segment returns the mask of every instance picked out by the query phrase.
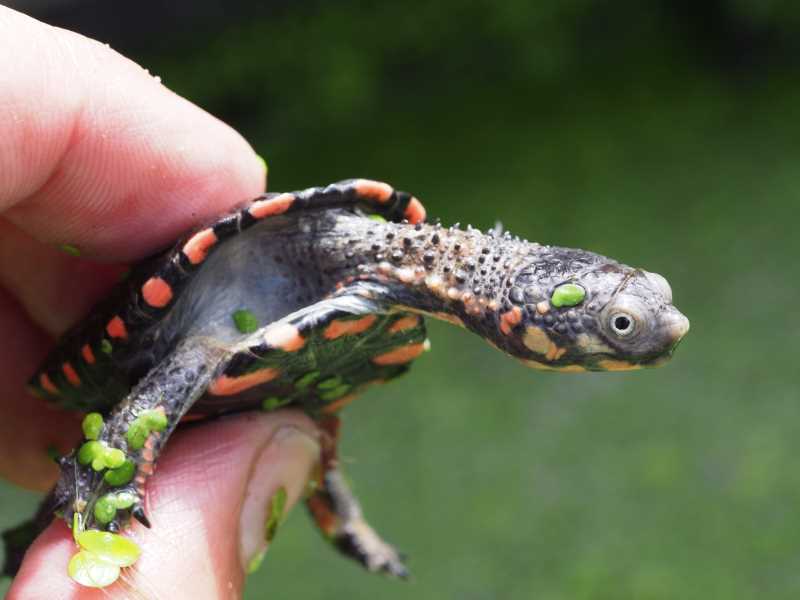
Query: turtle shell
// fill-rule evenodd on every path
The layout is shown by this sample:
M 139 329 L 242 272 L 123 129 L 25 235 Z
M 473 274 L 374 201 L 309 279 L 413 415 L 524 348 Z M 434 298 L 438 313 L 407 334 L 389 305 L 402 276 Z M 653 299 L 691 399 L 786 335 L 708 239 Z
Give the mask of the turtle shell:
M 208 282 L 224 279 L 224 272 L 229 266 L 223 259 L 215 263 L 214 256 L 237 239 L 244 240 L 247 232 L 261 226 L 276 231 L 297 221 L 296 216 L 343 212 L 361 216 L 413 223 L 424 221 L 426 211 L 417 199 L 386 184 L 364 179 L 356 179 L 290 193 L 272 193 L 263 195 L 205 227 L 192 231 L 168 250 L 143 261 L 80 323 L 65 334 L 30 382 L 31 392 L 71 409 L 107 411 L 128 393 L 134 384 L 182 343 L 186 326 L 175 326 L 177 307 L 217 302 L 213 294 L 207 293 Z M 317 356 L 313 361 L 299 353 L 282 352 L 260 361 L 260 371 L 292 363 L 281 371 L 287 375 L 262 392 L 270 394 L 264 404 L 282 405 L 291 402 L 328 403 L 357 386 L 342 383 L 336 365 L 355 371 L 353 381 L 362 384 L 372 380 L 394 377 L 406 367 L 353 361 L 338 360 L 347 353 L 351 336 L 329 337 L 322 331 L 314 333 Z M 378 355 L 401 342 L 422 343 L 425 328 L 419 318 L 401 314 L 372 316 L 369 335 L 360 340 L 360 351 Z M 197 404 L 196 411 L 211 412 L 242 407 L 242 402 L 229 403 L 245 389 L 241 381 L 235 385 L 211 384 L 219 394 L 208 394 Z M 229 314 L 241 334 L 270 323 L 256 322 L 247 307 L 243 306 Z M 231 365 L 239 371 L 253 368 L 253 350 L 248 346 L 235 350 Z M 283 312 L 307 311 L 319 298 L 313 298 L 306 306 L 295 303 Z M 365 315 L 353 316 L 344 311 L 339 322 L 352 318 L 363 326 Z M 314 380 L 323 387 L 313 395 L 307 392 Z M 281 287 L 263 290 L 267 295 L 287 292 Z M 327 374 L 315 367 L 318 363 L 332 366 Z M 402 324 L 405 338 L 397 338 L 398 323 Z M 246 395 L 239 399 L 249 406 L 255 401 Z M 232 344 L 232 340 L 219 339 L 219 344 Z M 242 247 L 256 238 L 238 242 Z M 294 388 L 294 381 L 299 379 L 300 387 Z M 305 274 L 288 272 L 302 278 Z

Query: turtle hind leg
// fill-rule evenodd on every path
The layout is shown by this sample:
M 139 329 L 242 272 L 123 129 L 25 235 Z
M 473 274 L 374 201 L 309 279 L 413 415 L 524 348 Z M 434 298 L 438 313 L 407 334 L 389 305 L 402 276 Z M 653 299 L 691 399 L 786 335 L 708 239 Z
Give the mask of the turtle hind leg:
M 364 517 L 359 503 L 346 483 L 338 465 L 336 451 L 339 423 L 338 416 L 328 417 L 319 424 L 323 432 L 321 466 L 321 472 L 317 487 L 305 502 L 317 526 L 325 538 L 329 540 L 339 552 L 363 565 L 367 570 L 405 579 L 410 575 L 405 565 L 403 556 L 392 546 L 383 540 L 367 522 Z
M 71 527 L 75 521 L 80 529 L 105 529 L 114 532 L 126 525 L 130 515 L 149 527 L 143 508 L 146 481 L 153 472 L 159 453 L 182 417 L 205 390 L 227 355 L 222 349 L 204 345 L 196 340 L 188 340 L 138 382 L 125 399 L 104 418 L 96 413 L 88 415 L 84 421 L 85 440 L 74 453 L 60 460 L 62 473 L 55 492 L 62 499 L 64 518 Z

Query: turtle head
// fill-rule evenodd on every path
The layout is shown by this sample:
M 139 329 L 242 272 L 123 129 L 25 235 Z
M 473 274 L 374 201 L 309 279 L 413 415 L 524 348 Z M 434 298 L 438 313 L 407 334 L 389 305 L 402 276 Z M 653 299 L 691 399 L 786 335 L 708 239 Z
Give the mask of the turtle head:
M 661 365 L 667 361 L 680 341 L 689 329 L 689 320 L 673 306 L 671 287 L 663 276 L 640 269 L 635 269 L 589 252 L 550 247 L 549 255 L 520 270 L 514 277 L 508 297 L 512 310 L 500 316 L 500 329 L 508 331 L 508 351 L 532 367 L 550 370 L 581 371 L 608 371 L 627 370 Z M 502 324 L 509 314 L 516 325 L 513 329 Z

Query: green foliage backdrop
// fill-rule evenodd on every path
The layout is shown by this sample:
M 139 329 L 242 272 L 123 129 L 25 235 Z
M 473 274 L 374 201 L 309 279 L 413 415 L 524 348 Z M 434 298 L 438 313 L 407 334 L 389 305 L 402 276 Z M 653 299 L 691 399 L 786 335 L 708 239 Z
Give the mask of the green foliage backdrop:
M 488 228 L 498 220 L 514 232 L 540 242 L 589 248 L 664 274 L 671 281 L 677 305 L 692 319 L 692 330 L 669 367 L 630 374 L 562 375 L 529 371 L 464 332 L 433 323 L 431 352 L 401 382 L 372 391 L 346 412 L 343 450 L 349 473 L 373 523 L 410 555 L 415 580 L 407 585 L 367 576 L 326 549 L 299 509 L 276 540 L 264 567 L 248 583 L 247 597 L 515 600 L 795 599 L 800 593 L 800 498 L 797 342 L 800 337 L 797 212 L 800 196 L 800 80 L 791 56 L 800 14 L 790 3 L 722 0 L 693 9 L 690 2 L 488 1 L 280 4 L 245 21 L 182 29 L 129 52 L 177 91 L 235 124 L 269 161 L 271 190 L 294 189 L 354 176 L 384 179 L 423 198 L 432 216 Z M 0 527 L 14 523 L 31 496 L 0 484 Z

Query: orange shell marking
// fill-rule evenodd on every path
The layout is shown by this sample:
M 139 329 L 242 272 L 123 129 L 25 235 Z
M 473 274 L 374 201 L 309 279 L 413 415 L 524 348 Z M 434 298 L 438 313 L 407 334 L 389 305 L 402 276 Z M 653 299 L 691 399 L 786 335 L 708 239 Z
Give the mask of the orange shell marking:
M 293 352 L 302 348 L 305 344 L 305 340 L 299 333 L 298 329 L 294 326 L 287 324 L 280 324 L 269 327 L 264 333 L 264 339 L 266 343 L 273 347 L 279 348 L 287 352 Z
M 376 319 L 376 315 L 368 315 L 360 319 L 354 320 L 333 320 L 324 332 L 324 337 L 329 340 L 333 340 L 345 335 L 355 335 L 363 332 L 371 327 L 374 323 Z
M 58 388 L 54 384 L 50 377 L 46 373 L 42 373 L 39 378 L 40 386 L 46 391 L 52 394 L 58 394 L 59 392 Z
M 249 207 L 248 211 L 251 216 L 256 219 L 261 219 L 267 217 L 281 214 L 287 211 L 295 200 L 294 194 L 284 193 L 270 199 L 260 200 L 255 202 Z
M 515 306 L 510 310 L 500 315 L 500 323 L 499 327 L 502 333 L 506 335 L 510 334 L 513 327 L 520 323 L 522 319 L 522 312 L 520 308 Z
M 412 197 L 404 213 L 405 218 L 412 224 L 424 222 L 426 218 L 426 210 L 420 201 L 416 198 Z
M 270 381 L 276 378 L 280 375 L 280 370 L 273 368 L 267 368 L 237 377 L 220 376 L 210 385 L 208 390 L 210 394 L 221 396 L 234 395 L 251 388 Z
M 360 179 L 355 182 L 355 191 L 359 196 L 371 199 L 381 204 L 387 203 L 390 199 L 394 191 L 392 187 L 386 183 L 370 180 Z
M 155 308 L 162 308 L 170 302 L 173 296 L 173 292 L 171 286 L 163 279 L 159 277 L 152 277 L 142 286 L 142 296 L 147 304 Z
M 392 324 L 387 330 L 391 333 L 396 333 L 410 329 L 418 326 L 420 321 L 419 317 L 415 316 L 406 316 L 399 319 Z
M 403 364 L 412 360 L 424 352 L 425 347 L 424 343 L 419 343 L 401 347 L 373 357 L 372 362 L 380 366 Z
M 349 404 L 357 398 L 357 394 L 349 394 L 342 397 L 330 404 L 326 406 L 322 409 L 322 414 L 333 414 L 337 412 Z
M 62 370 L 70 384 L 77 387 L 81 385 L 81 381 L 77 373 L 73 367 L 69 362 L 65 362 L 62 366 Z
M 106 331 L 110 337 L 114 338 L 123 339 L 127 339 L 128 335 L 125 325 L 122 319 L 118 316 L 114 316 L 108 323 L 106 326 Z
M 95 357 L 93 352 L 90 346 L 87 344 L 81 348 L 81 354 L 84 360 L 88 364 L 95 364 Z
M 187 257 L 190 262 L 195 265 L 202 263 L 205 259 L 210 248 L 218 241 L 217 237 L 212 228 L 207 228 L 195 234 L 187 241 L 182 250 L 183 254 Z

